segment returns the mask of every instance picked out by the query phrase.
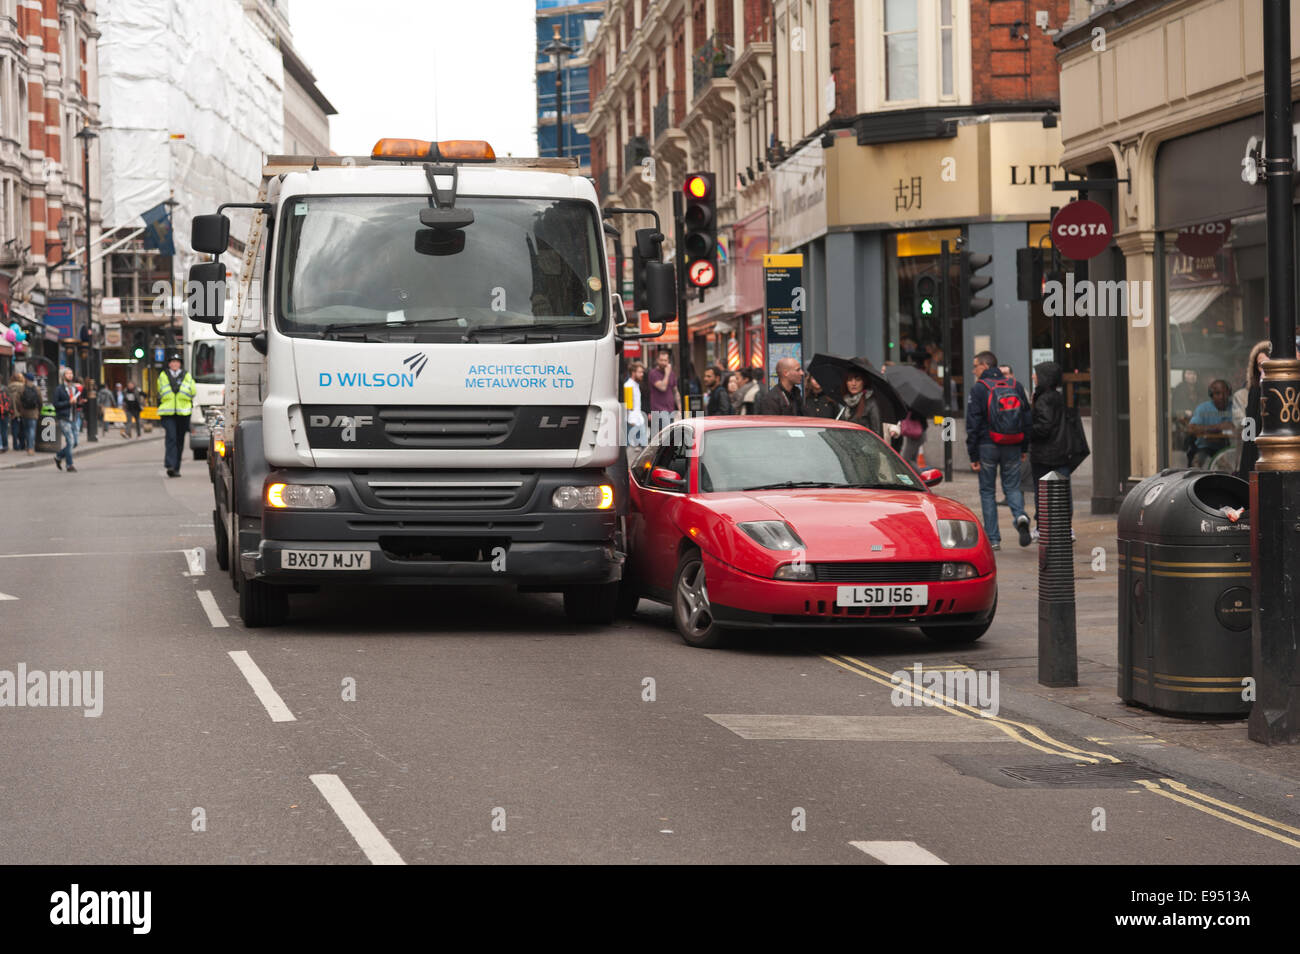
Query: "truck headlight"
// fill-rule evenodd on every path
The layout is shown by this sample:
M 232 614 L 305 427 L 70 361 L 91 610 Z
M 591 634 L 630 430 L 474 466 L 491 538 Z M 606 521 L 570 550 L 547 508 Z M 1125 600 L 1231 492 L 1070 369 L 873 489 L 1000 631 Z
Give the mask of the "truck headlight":
M 567 485 L 557 488 L 552 495 L 552 506 L 558 510 L 608 510 L 614 506 L 614 489 L 610 484 L 578 486 Z
M 977 576 L 976 568 L 972 564 L 966 563 L 943 563 L 941 567 L 941 580 L 949 580 L 970 579 Z
M 978 525 L 971 521 L 942 519 L 937 521 L 938 536 L 942 547 L 949 549 L 974 547 L 978 541 Z
M 804 547 L 803 542 L 788 524 L 780 520 L 769 520 L 739 523 L 739 528 L 748 536 L 763 547 L 774 550 L 792 550 Z
M 269 485 L 266 492 L 266 500 L 269 506 L 279 509 L 326 509 L 334 507 L 336 503 L 336 493 L 329 485 L 289 484 L 276 482 Z

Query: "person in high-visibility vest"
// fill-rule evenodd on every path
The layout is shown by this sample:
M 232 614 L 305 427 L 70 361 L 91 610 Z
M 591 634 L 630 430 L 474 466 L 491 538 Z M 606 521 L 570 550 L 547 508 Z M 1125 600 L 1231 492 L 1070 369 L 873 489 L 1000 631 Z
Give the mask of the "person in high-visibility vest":
M 188 432 L 196 391 L 196 384 L 192 376 L 184 370 L 181 355 L 173 351 L 168 359 L 167 369 L 160 373 L 157 388 L 159 397 L 158 414 L 165 431 L 165 465 L 167 477 L 179 477 L 184 439 Z

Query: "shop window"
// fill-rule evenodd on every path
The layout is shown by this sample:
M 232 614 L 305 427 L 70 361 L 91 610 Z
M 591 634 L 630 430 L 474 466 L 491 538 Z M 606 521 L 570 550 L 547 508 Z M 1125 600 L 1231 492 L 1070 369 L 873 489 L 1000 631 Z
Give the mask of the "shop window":
M 1235 471 L 1241 448 L 1240 436 L 1248 392 L 1249 355 L 1257 343 L 1268 338 L 1265 215 L 1258 214 L 1163 232 L 1163 266 L 1165 281 L 1165 317 L 1167 412 L 1164 430 L 1171 466 L 1196 466 L 1217 470 Z

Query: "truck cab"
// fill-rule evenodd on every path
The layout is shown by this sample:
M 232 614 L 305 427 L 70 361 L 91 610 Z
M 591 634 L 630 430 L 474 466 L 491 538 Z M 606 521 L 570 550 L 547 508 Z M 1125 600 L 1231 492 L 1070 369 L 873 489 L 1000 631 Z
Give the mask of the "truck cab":
M 218 257 L 191 269 L 190 318 L 228 326 L 219 335 L 232 338 L 219 459 L 213 467 L 218 558 L 229 565 L 246 626 L 272 625 L 287 617 L 289 591 L 348 583 L 459 585 L 497 582 L 563 592 L 567 615 L 581 622 L 613 619 L 623 561 L 621 518 L 626 509 L 622 403 L 617 380 L 616 322 L 596 194 L 568 160 L 495 160 L 487 144 L 381 143 L 369 159 L 269 157 L 258 202 L 228 204 L 254 213 L 230 321 L 222 321 L 229 219 L 222 214 L 195 217 L 193 247 Z

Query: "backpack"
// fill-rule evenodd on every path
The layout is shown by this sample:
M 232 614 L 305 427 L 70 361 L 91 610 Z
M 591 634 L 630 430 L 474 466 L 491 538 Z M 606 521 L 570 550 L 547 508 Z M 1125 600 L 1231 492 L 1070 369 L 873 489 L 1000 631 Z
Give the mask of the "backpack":
M 1068 466 L 1072 472 L 1089 456 L 1090 451 L 1079 413 L 1076 409 L 1068 407 L 1064 409 L 1066 418 L 1064 424 L 1066 435 L 1066 454 Z
M 23 410 L 34 410 L 40 408 L 40 395 L 37 389 L 31 384 L 26 384 L 22 392 L 20 399 L 20 405 Z
M 1024 442 L 1025 405 L 1021 398 L 1014 378 L 989 378 L 984 381 L 988 391 L 987 418 L 989 434 L 993 443 L 1000 445 L 1016 445 Z
M 0 389 L 0 419 L 4 419 L 13 415 L 14 411 L 10 397 L 7 389 Z

